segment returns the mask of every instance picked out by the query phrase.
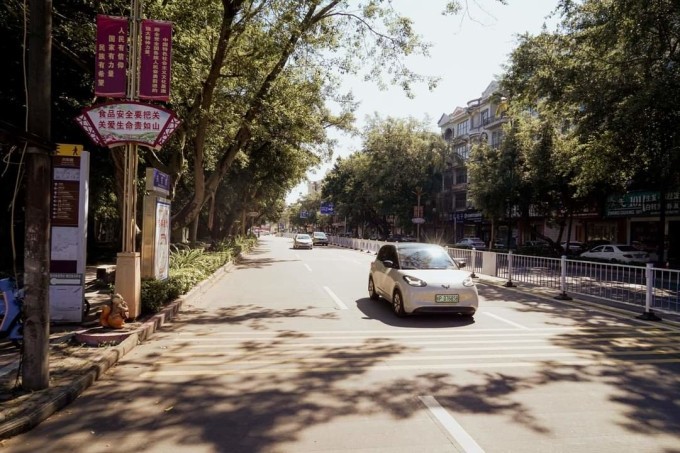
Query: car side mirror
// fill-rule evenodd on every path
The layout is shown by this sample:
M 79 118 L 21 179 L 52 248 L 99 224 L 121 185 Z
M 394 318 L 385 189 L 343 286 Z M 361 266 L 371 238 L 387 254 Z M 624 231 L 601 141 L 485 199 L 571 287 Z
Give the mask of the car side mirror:
M 385 267 L 390 268 L 394 268 L 394 262 L 391 260 L 383 260 L 382 262 Z
M 461 268 L 466 267 L 466 261 L 464 260 L 458 260 L 456 261 L 459 267 Z

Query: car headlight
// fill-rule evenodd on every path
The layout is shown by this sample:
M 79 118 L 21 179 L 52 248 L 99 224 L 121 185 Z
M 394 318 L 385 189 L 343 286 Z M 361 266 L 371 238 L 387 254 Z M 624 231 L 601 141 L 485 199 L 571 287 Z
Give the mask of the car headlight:
M 471 287 L 475 285 L 474 280 L 470 277 L 466 277 L 462 282 L 463 286 L 467 287 Z
M 410 276 L 406 275 L 402 277 L 410 286 L 419 287 L 423 287 L 427 286 L 426 282 L 420 279 Z

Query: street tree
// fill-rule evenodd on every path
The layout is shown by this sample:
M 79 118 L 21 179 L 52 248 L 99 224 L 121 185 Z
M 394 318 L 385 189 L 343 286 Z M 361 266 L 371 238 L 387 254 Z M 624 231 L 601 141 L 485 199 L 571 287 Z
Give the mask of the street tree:
M 581 2 L 563 0 L 560 4 L 562 19 L 559 29 L 554 33 L 545 32 L 537 37 L 524 37 L 513 57 L 509 79 L 517 92 L 542 100 L 556 112 L 562 112 L 575 138 L 570 160 L 579 162 L 573 181 L 579 194 L 595 190 L 612 190 L 623 192 L 632 188 L 649 188 L 659 192 L 660 219 L 657 249 L 659 258 L 664 256 L 665 200 L 668 192 L 676 190 L 680 184 L 679 153 L 680 132 L 676 126 L 680 117 L 680 99 L 676 94 L 680 87 L 680 51 L 676 42 L 680 31 L 680 5 L 670 0 L 650 2 L 641 0 L 605 1 L 588 0 Z

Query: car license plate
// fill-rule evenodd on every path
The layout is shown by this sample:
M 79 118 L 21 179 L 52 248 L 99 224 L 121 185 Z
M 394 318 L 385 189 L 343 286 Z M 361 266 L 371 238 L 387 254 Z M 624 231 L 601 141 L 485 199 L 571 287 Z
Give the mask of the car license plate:
M 440 295 L 435 295 L 435 303 L 448 303 L 455 304 L 459 302 L 459 295 L 457 294 L 448 294 L 444 295 L 438 294 Z

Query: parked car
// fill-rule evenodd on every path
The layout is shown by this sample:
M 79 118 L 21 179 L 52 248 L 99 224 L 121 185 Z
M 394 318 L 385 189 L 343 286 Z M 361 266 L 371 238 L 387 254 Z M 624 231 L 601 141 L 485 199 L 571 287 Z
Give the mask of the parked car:
M 377 300 L 381 297 L 391 302 L 394 313 L 400 317 L 410 314 L 423 313 L 453 313 L 473 317 L 478 307 L 478 291 L 469 271 L 461 270 L 463 264 L 454 262 L 445 249 L 437 244 L 413 243 L 384 244 L 379 250 L 375 260 L 371 265 L 368 281 L 368 291 L 371 299 Z
M 586 252 L 581 253 L 580 257 L 606 261 L 613 263 L 640 264 L 649 262 L 650 258 L 648 253 L 629 245 L 615 244 L 597 246 Z
M 461 240 L 454 244 L 454 247 L 465 248 L 474 248 L 478 250 L 486 250 L 486 245 L 480 238 L 474 237 L 469 237 L 463 238 Z
M 313 232 L 312 237 L 312 241 L 314 246 L 321 245 L 328 246 L 329 242 L 328 238 L 324 232 Z
M 569 241 L 569 244 L 565 241 L 561 243 L 562 249 L 569 254 L 573 254 L 581 252 L 583 249 L 583 245 L 581 242 L 577 241 Z
M 309 234 L 303 234 L 302 233 L 294 235 L 293 246 L 294 249 L 303 248 L 313 249 L 313 240 Z

